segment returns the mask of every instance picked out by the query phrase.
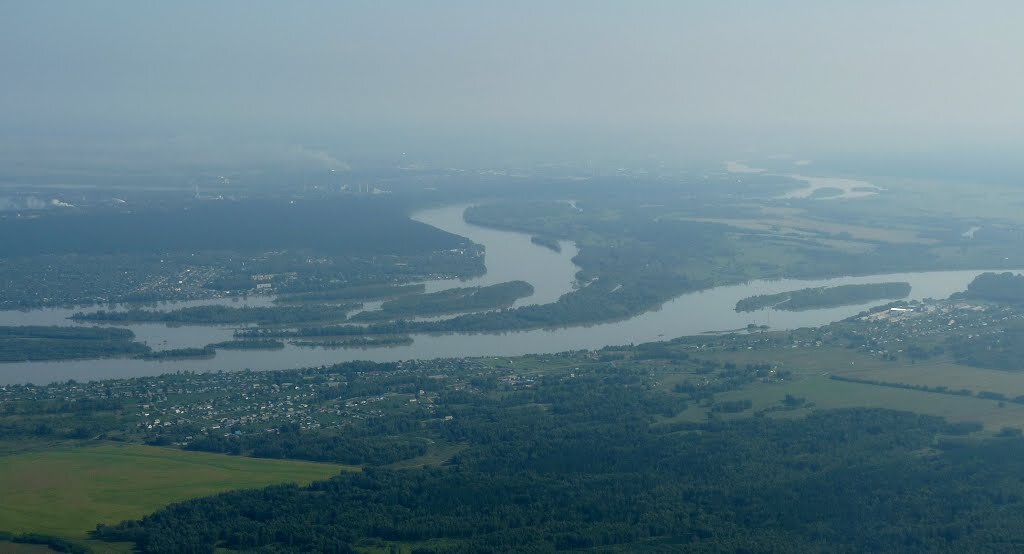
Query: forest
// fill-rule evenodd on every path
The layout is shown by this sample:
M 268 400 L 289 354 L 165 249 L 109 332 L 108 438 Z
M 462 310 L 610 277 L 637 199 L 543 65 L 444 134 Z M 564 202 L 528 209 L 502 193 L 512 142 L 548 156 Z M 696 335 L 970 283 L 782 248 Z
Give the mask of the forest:
M 968 286 L 966 291 L 957 294 L 955 298 L 989 301 L 999 303 L 1017 304 L 1024 303 L 1024 275 L 1016 274 L 1009 272 L 998 273 L 986 272 L 975 278 Z
M 383 465 L 426 454 L 428 445 L 427 441 L 400 437 L 391 437 L 369 434 L 362 436 L 352 436 L 304 431 L 296 424 L 286 424 L 277 429 L 275 433 L 230 438 L 215 434 L 208 434 L 188 444 L 186 449 L 267 458 L 285 458 L 348 464 Z
M 311 302 L 316 303 L 335 303 L 341 301 L 360 300 L 360 301 L 392 298 L 408 294 L 416 294 L 423 293 L 426 285 L 420 284 L 399 285 L 383 284 L 364 285 L 297 293 L 288 293 L 277 295 L 273 301 L 281 303 Z
M 885 283 L 859 284 L 809 288 L 774 294 L 753 296 L 739 300 L 734 308 L 738 312 L 748 312 L 768 308 L 779 310 L 795 311 L 824 308 L 863 303 L 876 300 L 905 298 L 910 294 L 911 286 L 905 282 L 887 282 Z
M 124 311 L 111 311 L 101 310 L 87 313 L 79 312 L 72 315 L 71 319 L 78 321 L 117 322 L 159 322 L 202 325 L 230 325 L 252 323 L 267 325 L 281 325 L 301 323 L 330 322 L 345 321 L 347 313 L 362 306 L 356 303 L 345 304 L 256 307 L 235 307 L 220 305 L 194 306 L 169 311 L 147 310 L 135 308 Z
M 243 329 L 236 331 L 236 336 L 246 338 L 300 336 L 380 335 L 456 332 L 482 333 L 577 325 L 624 319 L 657 305 L 670 290 L 673 295 L 696 289 L 697 285 L 679 276 L 660 280 L 655 278 L 643 279 L 618 287 L 611 281 L 597 281 L 563 296 L 555 303 L 523 306 L 487 312 L 463 314 L 437 321 L 411 321 L 402 319 L 365 325 L 304 326 L 296 331 L 268 329 Z
M 348 301 L 326 304 L 325 294 L 332 296 L 336 292 L 326 293 L 302 293 L 303 302 L 297 305 L 282 305 L 266 307 L 236 307 L 220 305 L 195 306 L 166 311 L 135 308 L 123 311 L 77 312 L 70 317 L 77 321 L 104 322 L 159 322 L 202 325 L 224 325 L 257 324 L 267 326 L 300 325 L 307 326 L 319 323 L 334 323 L 347 321 L 350 312 L 363 306 L 358 303 Z M 367 292 L 372 295 L 399 293 L 399 297 L 384 302 L 380 310 L 366 311 L 356 314 L 350 319 L 361 322 L 388 321 L 411 317 L 430 316 L 456 312 L 498 309 L 511 305 L 515 300 L 532 294 L 534 287 L 523 281 L 513 281 L 482 287 L 462 287 L 426 294 L 411 294 L 410 288 L 375 288 Z M 318 297 L 324 299 L 315 303 L 308 299 Z M 241 337 L 250 331 L 242 331 Z
M 453 439 L 474 443 L 445 466 L 405 470 L 368 469 L 304 487 L 284 486 L 228 493 L 178 504 L 136 521 L 98 527 L 93 535 L 107 540 L 134 541 L 142 552 L 213 551 L 215 547 L 288 551 L 354 552 L 356 546 L 393 543 L 416 544 L 421 552 L 520 552 L 599 548 L 603 551 L 800 552 L 995 552 L 1013 550 L 1024 538 L 1017 523 L 1024 487 L 1015 476 L 1024 470 L 1024 440 L 1015 436 L 972 441 L 941 437 L 959 431 L 939 419 L 895 411 L 856 409 L 821 412 L 800 420 L 746 419 L 729 423 L 713 421 L 663 429 L 649 424 L 651 411 L 668 409 L 615 395 L 610 403 L 599 400 L 600 387 L 575 399 L 554 391 L 545 398 L 561 409 L 547 411 L 520 404 L 518 409 L 477 409 L 501 419 L 459 417 L 445 432 Z
M 0 438 L 7 440 L 83 440 L 93 437 L 233 455 L 357 464 L 363 470 L 304 487 L 284 486 L 233 492 L 172 505 L 142 519 L 101 524 L 93 534 L 97 539 L 134 542 L 142 552 L 239 550 L 355 552 L 367 549 L 430 552 L 507 552 L 597 549 L 602 551 L 989 552 L 1011 550 L 1024 539 L 1015 521 L 1024 501 L 1024 487 L 1012 476 L 1023 470 L 1024 439 L 1016 426 L 988 429 L 988 423 L 876 408 L 835 408 L 810 383 L 821 369 L 803 369 L 798 376 L 772 362 L 738 364 L 738 358 L 771 360 L 817 338 L 839 345 L 872 343 L 859 319 L 803 331 L 682 338 L 671 341 L 508 359 L 457 359 L 381 363 L 357 362 L 293 371 L 171 375 L 96 383 L 9 387 L 0 424 Z M 1014 409 L 1023 397 L 978 385 L 976 390 L 866 377 L 852 370 L 821 381 L 884 390 L 927 395 L 931 404 L 966 400 Z M 978 315 L 977 325 L 1007 314 Z M 942 329 L 949 316 L 936 315 Z
M 479 287 L 459 287 L 426 294 L 408 295 L 384 302 L 379 310 L 365 311 L 354 315 L 350 320 L 359 322 L 378 321 L 386 321 L 414 317 L 434 316 L 451 313 L 490 310 L 508 307 L 518 299 L 531 295 L 534 287 L 525 281 L 511 281 L 494 285 Z
M 555 252 L 561 252 L 561 245 L 557 239 L 551 237 L 538 235 L 534 235 L 530 237 L 532 243 L 549 249 Z
M 1019 371 L 1024 369 L 1024 324 L 1017 322 L 1004 325 L 998 332 L 986 334 L 971 334 L 967 336 L 951 335 L 945 341 L 946 346 L 955 358 L 962 363 L 970 366 L 1002 370 Z
M 384 348 L 394 346 L 413 344 L 413 337 L 406 335 L 374 335 L 376 336 L 361 337 L 320 338 L 313 340 L 296 340 L 290 341 L 293 345 L 301 347 L 342 348 Z
M 0 0 L 0 484 L 0 554 L 552 554 L 925 554 L 1024 552 L 1024 2 L 605 1 L 19 2 Z
M 354 256 L 405 255 L 469 245 L 465 239 L 409 219 L 402 204 L 375 199 L 332 198 L 306 201 L 262 200 L 203 202 L 165 207 L 155 206 L 135 211 L 61 214 L 29 219 L 0 218 L 0 235 L 21 237 L 16 241 L 4 241 L 0 246 L 0 258 L 73 253 L 78 255 L 225 250 L 248 252 L 300 248 L 322 253 Z M 338 240 L 338 237 L 348 237 L 359 240 Z
M 276 350 L 283 349 L 285 345 L 282 341 L 269 339 L 271 340 L 236 340 L 226 341 L 208 344 L 207 348 L 234 350 Z
M 141 355 L 149 352 L 150 348 L 144 344 L 135 341 L 135 334 L 128 329 L 104 327 L 23 326 L 0 326 L 0 362 L 11 362 L 110 357 L 129 355 Z
M 347 289 L 346 295 L 363 285 L 372 287 L 427 279 L 434 275 L 467 277 L 484 273 L 482 249 L 465 239 L 409 219 L 407 201 L 345 197 L 297 200 L 275 195 L 271 198 L 234 199 L 214 202 L 180 198 L 155 200 L 126 209 L 100 208 L 39 213 L 30 218 L 0 218 L 0 233 L 24 238 L 0 244 L 0 279 L 7 284 L 0 306 L 6 308 L 198 299 L 257 292 L 253 275 L 270 275 L 275 292 L 300 293 Z
M 210 358 L 216 355 L 215 347 L 209 346 L 203 347 L 191 347 L 152 351 L 136 355 L 135 358 L 143 360 L 170 360 Z

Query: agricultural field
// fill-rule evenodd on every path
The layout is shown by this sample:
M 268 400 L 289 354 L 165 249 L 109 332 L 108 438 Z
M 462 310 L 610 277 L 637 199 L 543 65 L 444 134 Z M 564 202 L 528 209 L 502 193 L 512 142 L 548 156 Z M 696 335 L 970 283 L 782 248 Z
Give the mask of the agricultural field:
M 108 443 L 81 447 L 59 446 L 55 449 L 33 450 L 0 457 L 0 495 L 4 500 L 0 508 L 0 530 L 16 533 L 40 533 L 83 542 L 97 523 L 114 524 L 126 519 L 137 518 L 171 503 L 230 490 L 262 487 L 270 484 L 292 482 L 304 485 L 354 468 L 340 465 L 237 457 L 149 446 Z M 110 549 L 109 543 L 98 543 Z

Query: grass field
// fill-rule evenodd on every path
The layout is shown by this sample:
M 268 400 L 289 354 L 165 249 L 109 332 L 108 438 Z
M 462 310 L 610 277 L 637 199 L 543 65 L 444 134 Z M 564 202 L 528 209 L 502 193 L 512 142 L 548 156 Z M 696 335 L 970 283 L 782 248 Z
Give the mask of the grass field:
M 775 385 L 763 385 L 722 394 L 718 398 L 722 400 L 751 399 L 755 410 L 779 404 L 786 394 L 803 397 L 820 409 L 859 407 L 882 408 L 911 411 L 917 413 L 940 416 L 952 421 L 977 421 L 983 423 L 989 432 L 998 432 L 1003 426 L 1024 427 L 1024 406 L 1006 402 L 1001 408 L 997 401 L 972 397 L 962 397 L 911 390 L 832 380 L 825 376 L 815 376 Z M 781 413 L 798 415 L 801 411 Z
M 933 244 L 937 241 L 921 239 L 913 229 L 883 228 L 837 223 L 806 217 L 789 216 L 757 219 L 708 218 L 682 217 L 678 219 L 700 222 L 722 224 L 757 232 L 770 232 L 780 234 L 792 233 L 798 236 L 809 237 L 818 237 L 844 233 L 857 240 L 920 244 Z
M 71 447 L 25 452 L 0 457 L 0 530 L 18 533 L 36 532 L 82 541 L 97 523 L 113 524 L 125 519 L 138 518 L 173 502 L 234 489 L 260 487 L 275 483 L 294 482 L 302 484 L 329 477 L 343 470 L 356 470 L 345 466 L 291 461 L 258 459 L 127 444 L 102 444 L 94 446 Z
M 1024 428 L 1024 405 L 981 398 L 946 395 L 930 392 L 832 380 L 829 375 L 933 387 L 945 386 L 952 390 L 969 389 L 975 394 L 984 391 L 999 392 L 1011 398 L 1024 394 L 1024 373 L 982 369 L 959 364 L 949 358 L 936 358 L 914 362 L 907 359 L 889 361 L 868 353 L 839 347 L 777 348 L 767 350 L 701 351 L 694 356 L 723 363 L 730 362 L 738 365 L 768 363 L 780 369 L 792 371 L 793 379 L 775 383 L 754 382 L 739 389 L 715 395 L 717 401 L 751 400 L 753 409 L 735 414 L 719 413 L 719 417 L 726 419 L 749 417 L 753 411 L 781 406 L 786 394 L 804 398 L 817 409 L 864 407 L 896 409 L 944 417 L 951 421 L 975 421 L 983 423 L 987 432 L 997 433 L 1004 427 Z M 516 372 L 558 374 L 595 363 L 548 356 L 527 356 L 514 359 Z M 681 382 L 700 378 L 690 369 L 677 369 L 668 364 L 644 360 L 644 365 L 657 369 L 661 385 L 668 389 Z M 689 409 L 666 421 L 704 421 L 707 417 L 708 407 L 692 403 Z M 810 412 L 807 408 L 771 412 L 771 417 L 800 417 Z M 509 367 L 506 358 L 493 359 L 493 367 Z
M 829 375 L 933 387 L 945 386 L 952 390 L 969 389 L 975 394 L 982 391 L 1000 392 L 1011 398 L 1024 394 L 1024 373 L 991 370 L 965 366 L 944 358 L 925 360 L 912 363 L 908 360 L 888 361 L 846 348 L 827 348 L 777 349 L 765 351 L 711 352 L 700 356 L 723 362 L 732 362 L 738 365 L 767 362 L 794 373 L 791 380 L 779 383 L 753 383 L 740 389 L 716 395 L 716 400 L 723 401 L 751 399 L 753 411 L 779 406 L 787 394 L 804 398 L 818 409 L 861 407 L 897 409 L 944 417 L 951 421 L 975 421 L 983 423 L 987 432 L 996 433 L 1004 427 L 1024 428 L 1024 405 L 981 398 L 946 395 L 922 391 L 832 380 Z M 676 420 L 699 421 L 707 418 L 707 409 L 692 404 L 689 409 L 678 416 Z M 773 413 L 772 417 L 795 417 L 808 414 L 807 408 Z M 691 376 L 682 374 L 665 376 L 666 386 L 670 386 Z M 719 414 L 725 419 L 749 417 L 751 410 L 736 414 Z
M 441 465 L 450 460 L 457 454 L 466 448 L 468 445 L 462 444 L 433 443 L 427 454 L 413 458 L 393 463 L 384 467 L 391 469 L 407 469 Z
M 47 546 L 30 544 L 22 544 L 5 541 L 0 540 L 0 553 L 7 554 L 42 554 L 55 552 Z
M 715 352 L 701 353 L 700 357 L 743 365 L 749 363 L 769 363 L 802 375 L 817 375 L 825 372 L 849 377 L 918 385 L 937 386 L 945 385 L 951 389 L 967 388 L 975 392 L 988 390 L 1005 393 L 1010 398 L 1024 394 L 1024 372 L 993 370 L 973 367 L 957 363 L 948 357 L 939 357 L 913 362 L 906 358 L 895 361 L 889 361 L 867 353 L 839 347 L 797 348 L 780 348 L 764 351 L 755 350 L 731 352 Z
M 931 386 L 946 386 L 951 389 L 969 389 L 975 392 L 988 391 L 1003 393 L 1010 399 L 1024 394 L 1024 373 L 968 367 L 948 360 L 921 361 L 916 364 L 904 364 L 887 368 L 866 368 L 862 370 L 841 372 L 842 375 L 863 379 Z
M 943 417 L 952 422 L 973 421 L 982 423 L 987 433 L 995 433 L 1006 427 L 1024 428 L 1024 405 L 1000 402 L 988 399 L 947 395 L 920 391 L 833 380 L 825 375 L 801 377 L 788 382 L 768 384 L 755 383 L 738 390 L 734 390 L 716 395 L 716 401 L 751 400 L 752 410 L 731 414 L 717 414 L 723 419 L 736 419 L 748 417 L 755 411 L 780 406 L 787 394 L 806 399 L 814 407 L 769 413 L 773 417 L 800 417 L 808 414 L 810 409 L 831 409 L 861 407 L 901 410 Z M 709 409 L 692 403 L 688 410 L 666 421 L 704 421 Z

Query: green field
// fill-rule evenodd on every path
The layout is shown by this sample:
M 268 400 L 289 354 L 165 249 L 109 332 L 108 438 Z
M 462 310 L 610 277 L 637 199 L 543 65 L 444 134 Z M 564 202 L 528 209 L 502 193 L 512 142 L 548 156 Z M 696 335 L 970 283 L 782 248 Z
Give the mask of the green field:
M 717 417 L 728 419 L 750 417 L 753 412 L 780 407 L 787 394 L 804 398 L 816 409 L 832 409 L 856 407 L 896 409 L 943 417 L 955 422 L 974 421 L 982 423 L 988 433 L 997 433 L 1004 427 L 1024 428 L 1024 405 L 976 397 L 977 393 L 987 391 L 1002 393 L 1011 398 L 1024 394 L 1024 373 L 977 368 L 957 363 L 945 356 L 915 362 L 908 359 L 889 361 L 867 353 L 845 348 L 824 346 L 813 348 L 776 348 L 764 350 L 706 351 L 698 353 L 700 358 L 740 366 L 763 363 L 792 372 L 792 377 L 786 381 L 770 383 L 753 382 L 738 389 L 715 394 L 716 402 L 751 399 L 752 409 L 737 413 L 718 413 Z M 597 363 L 553 356 L 520 356 L 510 361 L 506 358 L 484 359 L 485 363 L 497 369 L 513 369 L 522 373 L 560 374 Z M 661 385 L 669 389 L 679 383 L 701 378 L 689 368 L 681 369 L 657 360 L 644 360 L 638 363 L 657 372 Z M 831 375 L 932 387 L 945 386 L 952 390 L 969 389 L 973 396 L 955 396 L 931 392 L 833 380 Z M 708 416 L 709 406 L 694 402 L 688 409 L 665 421 L 704 421 Z M 807 406 L 800 409 L 769 412 L 772 417 L 800 417 L 809 414 Z M 616 362 L 624 367 L 634 362 Z
M 439 466 L 449 461 L 457 454 L 466 448 L 466 444 L 433 444 L 427 454 L 393 463 L 386 466 L 391 469 L 403 469 L 418 468 L 430 466 Z
M 714 352 L 702 353 L 701 357 L 723 362 L 732 362 L 738 365 L 750 363 L 770 363 L 782 369 L 787 369 L 799 375 L 816 375 L 827 373 L 862 379 L 872 379 L 887 382 L 934 386 L 944 385 L 952 389 L 966 388 L 975 392 L 984 391 L 997 391 L 1012 397 L 1024 394 L 1024 372 L 1019 372 L 979 368 L 959 363 L 946 356 L 917 361 L 906 359 L 888 361 L 867 353 L 839 347 L 820 347 L 815 348 L 756 350 L 729 352 Z
M 702 357 L 721 362 L 731 362 L 741 366 L 750 363 L 769 363 L 781 370 L 790 370 L 794 376 L 788 381 L 766 384 L 757 382 L 715 396 L 717 401 L 751 400 L 753 409 L 735 414 L 718 414 L 725 419 L 749 417 L 752 412 L 779 406 L 787 394 L 804 398 L 817 409 L 861 407 L 896 409 L 943 417 L 951 421 L 975 421 L 984 424 L 986 432 L 997 433 L 1004 427 L 1024 428 L 1024 405 L 970 396 L 955 396 L 930 392 L 832 380 L 829 375 L 933 387 L 945 386 L 952 390 L 969 389 L 975 394 L 984 391 L 1004 393 L 1009 399 L 1024 394 L 1024 373 L 975 368 L 942 357 L 914 362 L 908 360 L 888 361 L 865 353 L 842 348 L 822 347 L 814 348 L 757 350 L 701 353 Z M 703 421 L 707 416 L 707 407 L 691 405 L 690 409 L 674 417 L 678 421 Z M 664 374 L 663 381 L 667 387 L 694 377 L 688 373 Z M 794 410 L 770 412 L 773 417 L 798 417 L 808 414 L 807 407 Z
M 0 552 L 7 554 L 41 554 L 55 552 L 48 547 L 43 545 L 27 544 L 22 544 L 5 541 L 0 540 Z
M 0 530 L 16 533 L 34 532 L 81 540 L 99 523 L 111 524 L 140 517 L 173 502 L 234 489 L 260 487 L 276 483 L 292 482 L 304 484 L 355 468 L 330 464 L 237 457 L 139 445 L 101 444 L 101 445 L 27 452 L 0 457 Z
M 1003 427 L 1024 427 L 1024 405 L 1005 402 L 1001 408 L 997 401 L 973 397 L 962 397 L 911 390 L 832 380 L 825 376 L 815 376 L 776 385 L 755 385 L 749 389 L 730 391 L 715 398 L 725 401 L 751 398 L 755 410 L 779 405 L 786 394 L 805 398 L 819 409 L 830 409 L 856 407 L 881 408 L 904 410 L 943 417 L 951 421 L 975 421 L 983 423 L 988 432 L 997 432 Z M 780 414 L 804 415 L 806 411 L 798 410 L 794 412 L 780 412 Z
M 1011 398 L 1024 394 L 1024 373 L 991 369 L 970 367 L 945 359 L 938 359 L 909 364 L 902 364 L 885 367 L 840 372 L 842 375 L 856 378 L 930 386 L 944 385 L 954 390 L 967 388 L 975 392 L 990 391 L 1002 393 Z

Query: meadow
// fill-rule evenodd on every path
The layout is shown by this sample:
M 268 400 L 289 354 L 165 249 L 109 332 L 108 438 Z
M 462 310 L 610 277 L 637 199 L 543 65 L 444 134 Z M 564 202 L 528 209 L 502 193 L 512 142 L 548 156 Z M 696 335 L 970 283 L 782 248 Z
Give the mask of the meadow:
M 818 409 L 861 407 L 896 409 L 943 417 L 955 422 L 974 421 L 982 423 L 987 433 L 997 433 L 1004 427 L 1024 428 L 1024 405 L 977 397 L 977 393 L 987 391 L 1002 393 L 1009 399 L 1024 394 L 1024 374 L 966 366 L 944 357 L 918 361 L 905 360 L 891 361 L 848 349 L 823 347 L 796 349 L 774 349 L 767 351 L 725 352 L 709 354 L 708 358 L 742 365 L 747 363 L 768 362 L 781 369 L 792 371 L 793 379 L 784 382 L 768 384 L 756 383 L 718 395 L 716 399 L 723 401 L 750 399 L 754 411 L 780 405 L 786 394 L 804 398 Z M 931 392 L 833 380 L 831 375 L 899 384 L 933 387 L 946 386 L 949 390 L 969 389 L 973 396 L 956 396 Z M 699 420 L 705 417 L 705 410 L 692 410 L 681 414 L 681 419 Z M 806 415 L 806 409 L 787 412 L 774 412 L 775 415 Z M 751 412 L 729 416 L 744 417 Z
M 97 523 L 114 524 L 126 519 L 137 518 L 172 503 L 229 490 L 261 487 L 277 483 L 293 482 L 302 485 L 356 468 L 331 464 L 247 458 L 140 445 L 103 443 L 96 445 L 27 451 L 0 457 L 0 526 L 0 530 L 16 533 L 41 533 L 97 545 L 86 538 Z M 109 548 L 109 543 L 98 543 Z

